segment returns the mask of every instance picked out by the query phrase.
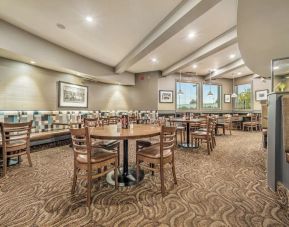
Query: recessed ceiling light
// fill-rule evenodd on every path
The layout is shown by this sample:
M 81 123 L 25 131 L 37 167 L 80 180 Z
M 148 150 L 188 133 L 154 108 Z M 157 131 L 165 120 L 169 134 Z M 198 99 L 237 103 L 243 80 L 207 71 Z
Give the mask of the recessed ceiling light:
M 88 22 L 93 22 L 93 17 L 90 16 L 86 16 L 85 20 Z
M 30 61 L 31 64 L 35 64 L 37 62 L 33 61 Z
M 156 58 L 151 58 L 151 62 L 153 63 L 157 63 L 158 61 L 158 59 Z
M 197 66 L 195 63 L 192 67 L 193 67 L 194 69 L 198 67 Z
M 243 73 L 239 72 L 238 71 L 237 75 L 241 75 Z
M 279 66 L 276 66 L 272 69 L 276 70 L 279 69 Z
M 235 58 L 237 56 L 234 54 L 232 54 L 228 57 L 231 59 Z
M 195 37 L 195 33 L 194 32 L 190 32 L 187 36 L 188 39 L 191 39 Z

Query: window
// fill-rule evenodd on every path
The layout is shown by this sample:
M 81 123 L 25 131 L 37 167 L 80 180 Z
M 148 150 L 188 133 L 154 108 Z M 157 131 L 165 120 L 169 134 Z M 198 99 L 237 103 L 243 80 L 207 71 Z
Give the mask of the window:
M 220 109 L 221 107 L 221 87 L 220 85 L 208 84 L 203 84 L 203 94 L 202 92 L 203 100 L 203 109 Z M 211 93 L 211 95 L 207 95 L 210 93 Z
M 244 84 L 240 85 L 236 85 L 235 87 L 235 91 L 237 95 L 237 98 L 235 98 L 235 108 L 238 109 L 251 109 L 251 96 L 252 92 L 251 91 L 251 84 Z
M 177 82 L 176 85 L 176 92 L 177 90 L 176 97 L 176 108 L 179 110 L 184 110 L 197 109 L 198 103 L 198 84 L 186 82 Z

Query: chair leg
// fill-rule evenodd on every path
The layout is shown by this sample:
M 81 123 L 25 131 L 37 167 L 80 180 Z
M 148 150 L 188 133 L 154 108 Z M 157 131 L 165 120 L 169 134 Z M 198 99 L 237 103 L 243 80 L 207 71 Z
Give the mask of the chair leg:
M 172 166 L 172 172 L 174 180 L 174 182 L 177 186 L 177 181 L 175 168 L 174 159 L 171 164 Z
M 140 168 L 139 164 L 140 164 L 138 159 L 136 159 L 136 179 L 138 183 L 139 181 L 139 176 Z
M 29 149 L 27 152 L 26 152 L 29 164 L 30 167 L 32 167 L 32 163 Z
M 88 171 L 87 175 L 88 173 L 87 179 L 88 183 L 87 181 L 87 206 L 90 207 L 91 203 L 91 196 L 92 180 L 92 175 L 91 171 L 88 170 Z
M 118 162 L 118 168 L 120 165 L 120 144 L 119 142 L 117 149 L 117 155 L 118 157 L 117 156 Z
M 75 192 L 76 185 L 77 179 L 77 172 L 78 172 L 77 168 L 74 168 L 73 175 L 73 177 L 72 182 L 73 180 L 72 185 L 71 194 L 74 194 Z
M 208 139 L 207 141 L 207 150 L 209 156 L 210 154 L 210 143 Z
M 161 192 L 163 196 L 165 192 L 164 183 L 164 171 L 162 163 L 160 166 L 160 173 L 161 187 Z
M 114 171 L 115 185 L 115 189 L 118 189 L 118 163 L 117 165 L 118 161 L 119 160 L 116 160 L 115 165 Z
M 3 151 L 3 177 L 5 177 L 7 173 L 7 158 L 6 153 L 5 155 Z

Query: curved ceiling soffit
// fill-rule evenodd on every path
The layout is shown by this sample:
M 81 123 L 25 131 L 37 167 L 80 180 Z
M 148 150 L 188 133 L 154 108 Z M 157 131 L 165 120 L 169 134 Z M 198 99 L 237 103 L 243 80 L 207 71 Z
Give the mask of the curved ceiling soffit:
M 241 55 L 246 65 L 255 73 L 265 77 L 271 77 L 271 60 L 278 58 L 289 57 L 289 28 L 288 24 L 289 18 L 289 0 L 283 0 L 242 0 L 238 2 L 237 24 L 238 42 Z

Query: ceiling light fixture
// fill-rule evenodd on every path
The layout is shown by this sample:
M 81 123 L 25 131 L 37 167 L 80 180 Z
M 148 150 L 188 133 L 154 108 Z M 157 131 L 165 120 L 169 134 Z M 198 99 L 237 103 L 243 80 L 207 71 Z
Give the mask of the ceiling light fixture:
M 237 75 L 241 75 L 243 73 L 239 72 L 238 71 Z
M 93 17 L 90 16 L 86 16 L 85 20 L 88 22 L 93 22 Z
M 197 66 L 195 63 L 192 67 L 193 67 L 194 69 L 198 67 Z
M 31 64 L 35 64 L 37 62 L 33 61 L 30 61 Z
M 279 69 L 279 66 L 276 66 L 272 68 L 275 70 Z
M 151 62 L 154 63 L 158 63 L 158 59 L 156 58 L 151 58 Z
M 231 59 L 235 58 L 237 56 L 234 54 L 232 54 L 228 57 Z
M 180 85 L 180 89 L 178 91 L 178 95 L 183 95 L 184 93 L 181 88 L 181 83 Z M 180 83 L 182 79 L 181 72 L 180 70 L 180 77 L 179 81 Z
M 188 39 L 191 39 L 195 37 L 195 33 L 194 32 L 190 32 L 187 36 Z
M 211 79 L 212 75 L 214 72 L 214 70 L 210 70 L 209 75 L 210 73 L 210 91 L 208 92 L 208 96 L 211 97 L 213 96 L 213 94 L 211 90 Z
M 233 94 L 230 96 L 233 98 L 237 98 L 237 95 L 234 91 Z M 233 91 L 235 86 L 234 85 L 234 73 L 232 73 L 233 79 Z

